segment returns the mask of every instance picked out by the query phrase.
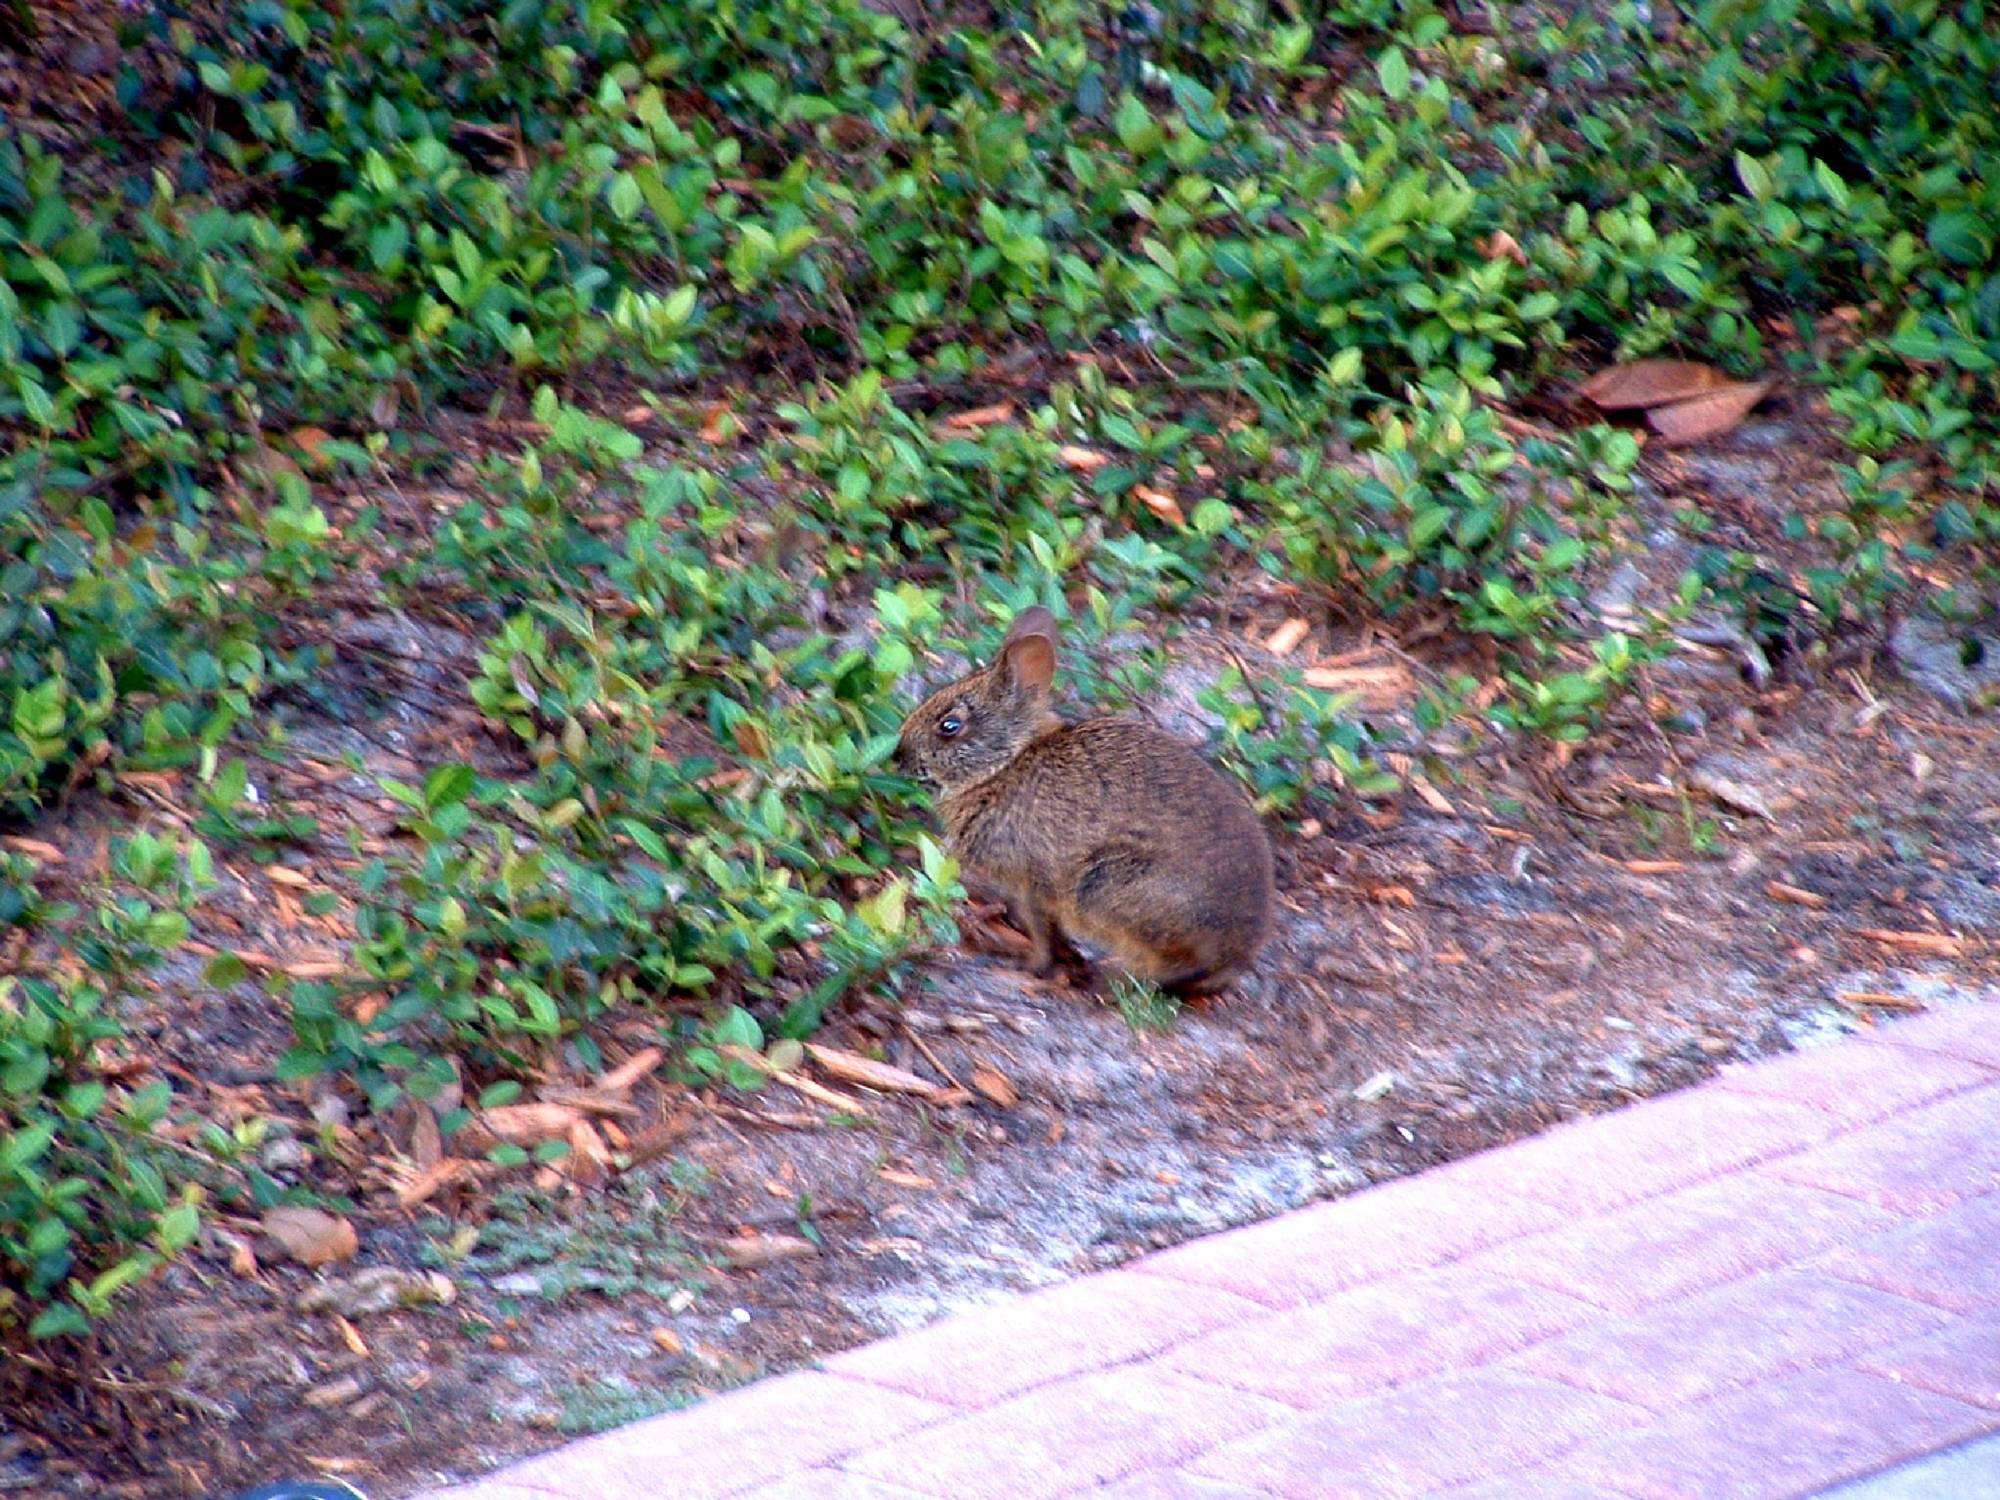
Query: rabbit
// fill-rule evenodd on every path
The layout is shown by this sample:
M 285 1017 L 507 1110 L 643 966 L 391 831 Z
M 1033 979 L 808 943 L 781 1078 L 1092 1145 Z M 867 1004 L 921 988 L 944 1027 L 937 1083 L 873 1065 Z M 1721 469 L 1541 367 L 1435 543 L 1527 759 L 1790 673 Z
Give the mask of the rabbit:
M 1241 788 L 1209 764 L 1194 748 L 1147 724 L 1105 716 L 1067 724 L 1051 708 L 1051 685 L 1057 657 L 1057 625 L 1049 611 L 1036 605 L 1015 616 L 995 661 L 931 695 L 902 724 L 895 759 L 901 770 L 934 789 L 947 841 L 971 887 L 1004 898 L 1029 940 L 1028 967 L 1039 976 L 1051 972 L 1058 937 L 1097 947 L 1125 972 L 1173 992 L 1201 994 L 1224 989 L 1247 973 L 1270 931 L 1274 892 L 1273 859 L 1266 832 Z

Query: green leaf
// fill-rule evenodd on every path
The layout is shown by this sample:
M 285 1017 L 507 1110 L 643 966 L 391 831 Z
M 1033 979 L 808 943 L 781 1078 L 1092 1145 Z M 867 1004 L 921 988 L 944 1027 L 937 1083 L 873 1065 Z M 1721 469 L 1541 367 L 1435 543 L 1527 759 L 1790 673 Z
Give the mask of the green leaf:
M 1955 264 L 1970 266 L 1983 264 L 1992 252 L 1992 238 L 1988 218 L 1967 209 L 1953 209 L 1938 214 L 1931 219 L 1926 230 L 1927 243 L 1943 258 Z
M 424 810 L 433 814 L 442 809 L 464 801 L 476 785 L 477 773 L 471 766 L 460 763 L 453 763 L 437 767 L 428 774 L 423 786 L 422 799 Z
M 1145 155 L 1159 140 L 1159 131 L 1138 96 L 1128 92 L 1123 97 L 1113 119 L 1114 130 L 1124 148 L 1135 155 Z
M 1392 46 L 1384 51 L 1377 60 L 1376 68 L 1383 95 L 1392 100 L 1403 100 L 1408 94 L 1412 79 L 1411 70 L 1407 59 L 1401 48 Z
M 71 1303 L 63 1300 L 48 1304 L 29 1326 L 30 1336 L 36 1339 L 47 1339 L 66 1336 L 84 1336 L 90 1332 L 90 1323 L 87 1317 Z
M 611 179 L 606 194 L 607 202 L 614 215 L 621 221 L 628 221 L 635 217 L 643 205 L 644 198 L 639 184 L 631 172 L 620 172 Z
M 1739 149 L 1734 155 L 1734 162 L 1738 178 L 1747 192 L 1760 202 L 1768 201 L 1774 192 L 1774 182 L 1767 168 L 1755 159 Z

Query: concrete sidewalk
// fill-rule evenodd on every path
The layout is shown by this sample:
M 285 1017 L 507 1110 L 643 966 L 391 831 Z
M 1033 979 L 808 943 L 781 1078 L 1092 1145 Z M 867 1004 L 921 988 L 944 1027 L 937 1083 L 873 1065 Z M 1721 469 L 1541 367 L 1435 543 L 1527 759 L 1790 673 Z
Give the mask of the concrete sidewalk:
M 1403 1181 L 1196 1243 L 830 1359 L 823 1365 L 574 1444 L 431 1500 L 916 1500 L 1020 1500 L 1088 1494 L 1127 1500 L 1220 1500 L 1427 1497 L 1455 1500 L 1749 1500 L 1810 1495 L 1876 1473 L 1854 1496 L 1913 1497 L 1993 1478 L 2000 1421 L 2000 1004 L 1960 1005 L 1580 1123 Z

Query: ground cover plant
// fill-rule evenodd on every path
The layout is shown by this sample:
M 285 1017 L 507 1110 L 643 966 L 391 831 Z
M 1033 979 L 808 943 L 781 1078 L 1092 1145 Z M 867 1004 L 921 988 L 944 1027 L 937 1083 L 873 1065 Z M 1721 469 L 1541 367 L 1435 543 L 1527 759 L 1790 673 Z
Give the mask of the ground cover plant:
M 694 8 L 580 0 L 74 4 L 0 18 L 0 664 L 0 1337 L 46 1367 L 217 1213 L 241 1220 L 340 1197 L 269 1168 L 266 1119 L 195 1112 L 134 1023 L 150 996 L 196 990 L 278 1023 L 269 1081 L 373 1119 L 426 1120 L 402 1202 L 479 1180 L 597 1181 L 632 1155 L 594 1116 L 536 1113 L 554 1080 L 615 1078 L 634 1056 L 678 1089 L 767 1089 L 856 995 L 913 993 L 924 956 L 956 939 L 962 890 L 887 755 L 916 683 L 989 651 L 1014 610 L 1044 603 L 1078 644 L 1077 700 L 1149 705 L 1174 688 L 1173 632 L 1228 614 L 1225 580 L 1269 579 L 1307 622 L 1368 619 L 1402 642 L 1444 642 L 1419 717 L 1437 741 L 1509 736 L 1564 757 L 1630 708 L 1692 614 L 1720 616 L 1753 658 L 1827 664 L 1912 614 L 1960 631 L 1973 666 L 2000 533 L 1994 390 L 2000 350 L 2000 29 L 1984 5 L 1721 0 L 1675 8 L 1189 2 L 916 7 L 758 0 Z M 1608 622 L 1591 590 L 1650 543 L 1637 486 L 1661 446 L 1725 432 L 1772 392 L 1822 406 L 1841 447 L 1841 504 L 1788 517 L 1784 563 L 1734 544 L 1698 512 L 1673 518 L 1693 563 L 1647 606 Z M 1349 678 L 1276 649 L 1223 663 L 1189 694 L 1212 751 L 1286 829 L 1428 783 L 1424 743 L 1382 743 Z M 442 743 L 399 726 L 393 759 L 325 766 L 366 780 L 381 827 L 332 827 L 271 791 L 327 719 L 393 723 L 395 694 L 444 659 L 454 735 Z M 222 864 L 297 872 L 290 911 L 324 951 L 287 961 L 189 934 Z M 152 794 L 174 810 L 79 873 L 45 835 L 80 805 Z M 1121 992 L 1136 1028 L 1173 1018 Z M 1648 390 L 1577 383 L 1608 367 Z M 1707 840 L 1682 804 L 1684 853 Z

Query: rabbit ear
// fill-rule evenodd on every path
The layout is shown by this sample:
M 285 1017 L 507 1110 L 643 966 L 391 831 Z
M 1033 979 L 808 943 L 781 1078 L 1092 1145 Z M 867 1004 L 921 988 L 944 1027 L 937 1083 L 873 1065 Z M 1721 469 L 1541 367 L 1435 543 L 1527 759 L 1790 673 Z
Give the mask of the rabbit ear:
M 1048 636 L 1031 635 L 1008 643 L 1001 652 L 1000 665 L 1003 676 L 1013 690 L 1045 695 L 1051 687 L 1055 662 L 1054 643 Z
M 1056 621 L 1050 611 L 1040 605 L 1025 608 L 1016 615 L 1011 623 L 1005 638 L 1005 645 L 1011 645 L 1024 637 L 1040 635 L 1047 638 L 1052 650 L 1056 642 L 1058 629 Z
M 1051 685 L 1056 658 L 1056 623 L 1050 612 L 1038 605 L 1018 613 L 1011 624 L 1000 653 L 998 665 L 1003 678 L 1011 688 L 1037 694 L 1047 693 Z

